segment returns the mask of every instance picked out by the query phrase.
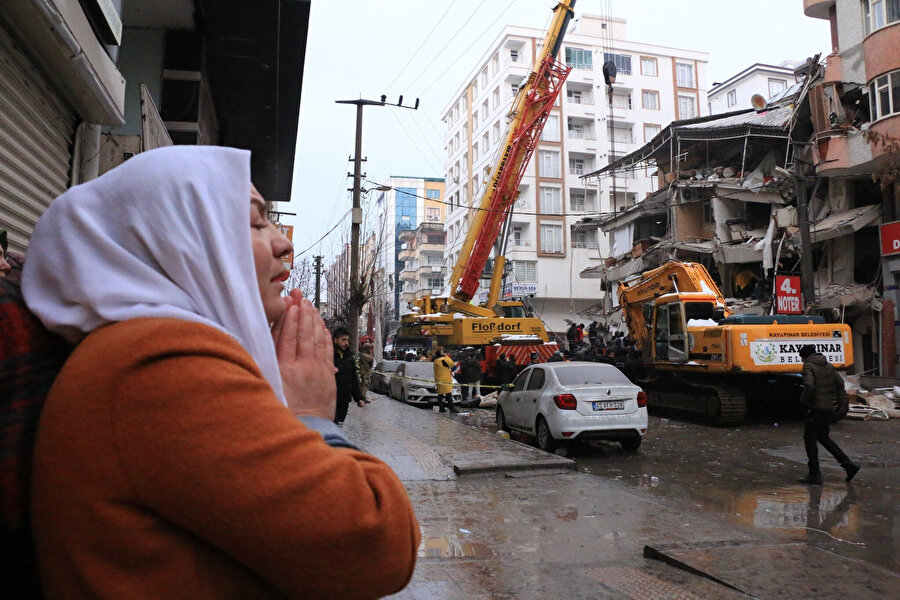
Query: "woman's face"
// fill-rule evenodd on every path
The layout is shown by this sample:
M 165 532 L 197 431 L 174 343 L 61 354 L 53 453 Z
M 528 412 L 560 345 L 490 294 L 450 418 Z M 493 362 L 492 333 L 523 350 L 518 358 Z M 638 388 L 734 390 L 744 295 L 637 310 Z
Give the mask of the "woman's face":
M 281 259 L 292 251 L 291 242 L 268 220 L 266 204 L 256 187 L 251 185 L 250 212 L 250 220 L 253 254 L 259 290 L 267 320 L 271 323 L 279 319 L 284 313 L 286 304 L 282 297 L 283 283 L 288 277 L 289 271 L 285 269 Z

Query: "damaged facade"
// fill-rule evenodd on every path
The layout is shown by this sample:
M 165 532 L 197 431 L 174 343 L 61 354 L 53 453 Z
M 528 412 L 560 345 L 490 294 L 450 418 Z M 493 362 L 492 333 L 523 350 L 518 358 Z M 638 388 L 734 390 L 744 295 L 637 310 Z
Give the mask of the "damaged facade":
M 827 320 L 851 324 L 857 356 L 853 371 L 893 375 L 896 358 L 894 316 L 895 277 L 900 275 L 900 259 L 882 260 L 878 225 L 897 219 L 898 187 L 892 177 L 897 173 L 898 147 L 883 144 L 865 131 L 886 129 L 895 141 L 900 115 L 881 115 L 882 104 L 900 112 L 900 96 L 895 106 L 891 94 L 900 95 L 900 71 L 895 74 L 898 85 L 876 99 L 878 106 L 873 114 L 871 102 L 887 64 L 878 66 L 875 73 L 858 59 L 874 33 L 855 41 L 852 30 L 843 38 L 841 22 L 849 23 L 860 2 L 804 2 L 804 6 L 829 4 L 824 14 L 832 16 L 835 51 L 823 63 L 813 59 L 797 69 L 798 83 L 770 99 L 763 110 L 748 110 L 673 122 L 643 147 L 589 176 L 607 178 L 642 169 L 657 173 L 661 188 L 630 209 L 592 222 L 609 237 L 611 252 L 605 264 L 582 271 L 581 277 L 598 279 L 605 294 L 606 315 L 617 316 L 617 282 L 673 259 L 704 264 L 736 312 L 772 313 L 775 274 L 801 274 L 801 198 L 807 201 L 814 298 L 804 298 L 805 310 L 823 315 Z M 854 53 L 854 70 L 850 75 L 839 68 L 849 53 Z M 894 28 L 900 35 L 900 21 L 885 27 Z M 885 52 L 899 64 L 897 52 Z

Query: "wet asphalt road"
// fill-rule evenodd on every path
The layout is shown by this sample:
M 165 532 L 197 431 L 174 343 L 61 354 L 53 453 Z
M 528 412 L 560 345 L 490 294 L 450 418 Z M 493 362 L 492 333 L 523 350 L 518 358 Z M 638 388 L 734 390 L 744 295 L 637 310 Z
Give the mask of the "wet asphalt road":
M 795 480 L 806 473 L 806 457 L 802 442 L 803 422 L 794 414 L 754 411 L 745 424 L 735 427 L 716 427 L 671 414 L 650 416 L 649 430 L 639 451 L 627 454 L 617 444 L 600 442 L 589 446 L 578 445 L 568 448 L 568 455 L 575 459 L 580 471 L 623 483 L 641 493 L 678 498 L 696 509 L 744 525 L 773 532 L 788 542 L 803 541 L 847 557 L 862 560 L 896 572 L 900 571 L 900 514 L 897 510 L 900 487 L 900 419 L 883 422 L 843 421 L 832 426 L 832 438 L 863 468 L 851 484 L 844 483 L 844 473 L 830 455 L 820 448 L 820 459 L 826 484 L 822 486 L 803 486 Z M 453 417 L 459 421 L 487 431 L 497 431 L 492 410 L 476 409 Z M 515 437 L 521 441 L 529 441 L 527 437 Z

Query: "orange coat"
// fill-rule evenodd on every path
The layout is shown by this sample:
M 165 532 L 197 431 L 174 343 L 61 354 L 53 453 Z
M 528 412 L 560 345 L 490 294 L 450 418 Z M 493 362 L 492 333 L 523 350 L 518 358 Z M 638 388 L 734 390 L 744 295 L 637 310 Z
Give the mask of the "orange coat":
M 320 434 L 304 426 L 280 403 L 247 352 L 228 335 L 207 326 L 173 319 L 136 319 L 98 329 L 79 344 L 54 384 L 42 413 L 35 452 L 32 515 L 43 585 L 48 599 L 114 598 L 134 600 L 166 598 L 216 599 L 299 598 L 377 598 L 400 590 L 412 578 L 420 530 L 402 483 L 385 463 L 363 452 L 327 446 Z

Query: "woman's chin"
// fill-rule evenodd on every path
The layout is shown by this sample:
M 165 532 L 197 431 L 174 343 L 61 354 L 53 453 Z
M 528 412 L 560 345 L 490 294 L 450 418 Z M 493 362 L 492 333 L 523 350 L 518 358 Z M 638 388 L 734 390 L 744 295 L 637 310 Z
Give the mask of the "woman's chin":
M 268 322 L 272 323 L 276 322 L 282 318 L 286 311 L 286 304 L 285 299 L 279 296 L 279 297 L 270 299 L 264 303 L 264 309 Z

